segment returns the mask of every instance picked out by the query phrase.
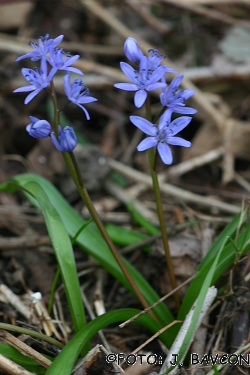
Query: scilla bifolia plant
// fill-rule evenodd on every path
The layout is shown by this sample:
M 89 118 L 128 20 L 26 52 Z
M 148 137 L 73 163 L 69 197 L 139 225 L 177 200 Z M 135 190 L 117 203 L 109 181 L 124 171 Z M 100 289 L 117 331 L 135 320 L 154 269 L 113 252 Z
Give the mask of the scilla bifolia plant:
M 174 317 L 164 303 L 157 303 L 159 296 L 145 279 L 125 259 L 121 258 L 106 231 L 90 199 L 75 159 L 73 151 L 77 144 L 77 139 L 73 128 L 69 126 L 62 128 L 60 122 L 60 113 L 53 78 L 59 70 L 63 81 L 66 100 L 80 107 L 88 120 L 90 117 L 85 105 L 98 99 L 92 97 L 80 78 L 71 81 L 70 72 L 83 76 L 83 72 L 71 66 L 80 56 L 71 56 L 58 47 L 64 36 L 51 39 L 47 35 L 40 38 L 38 44 L 30 42 L 34 50 L 18 58 L 17 61 L 28 58 L 36 64 L 35 69 L 23 68 L 21 72 L 29 84 L 15 90 L 15 92 L 28 92 L 25 102 L 26 105 L 43 90 L 47 91 L 54 103 L 54 120 L 52 124 L 45 120 L 30 115 L 30 122 L 26 128 L 29 135 L 35 138 L 50 138 L 53 146 L 61 152 L 81 197 L 96 224 L 85 222 L 68 203 L 51 183 L 40 176 L 30 173 L 18 175 L 0 185 L 0 190 L 14 191 L 20 188 L 25 192 L 32 203 L 42 210 L 59 268 L 57 275 L 61 275 L 76 335 L 63 347 L 62 343 L 38 332 L 6 324 L 0 322 L 0 328 L 27 334 L 51 343 L 62 350 L 47 370 L 40 368 L 38 373 L 49 375 L 70 375 L 79 355 L 85 355 L 89 349 L 89 340 L 102 329 L 111 324 L 133 318 L 137 315 L 136 322 L 146 327 L 154 333 L 161 331 L 159 338 L 169 349 L 172 345 L 175 354 L 179 354 L 181 360 L 190 346 L 201 313 L 211 285 L 231 266 L 250 249 L 250 226 L 246 225 L 247 213 L 243 212 L 235 217 L 222 232 L 200 264 L 198 271 L 187 291 L 177 319 L 183 321 L 188 313 L 192 311 L 192 318 L 184 324 L 180 332 L 183 337 L 178 342 L 177 348 L 175 339 L 179 328 Z M 167 86 L 165 74 L 169 72 L 179 74 L 175 71 L 161 64 L 164 58 L 157 50 L 150 49 L 145 57 L 135 39 L 127 38 L 124 48 L 126 57 L 135 65 L 136 69 L 121 61 L 121 69 L 132 83 L 116 83 L 115 88 L 135 92 L 134 100 L 135 106 L 139 108 L 145 105 L 146 117 L 130 116 L 131 122 L 148 136 L 137 147 L 138 151 L 148 150 L 150 167 L 162 235 L 169 272 L 174 289 L 176 285 L 170 254 L 156 169 L 158 155 L 166 165 L 172 164 L 172 154 L 170 146 L 190 147 L 192 143 L 176 135 L 190 123 L 191 117 L 186 115 L 194 114 L 196 110 L 185 105 L 185 101 L 194 94 L 194 90 L 178 90 L 184 75 L 178 75 Z M 69 237 L 85 251 L 92 256 L 118 280 L 135 293 L 144 307 L 155 304 L 153 311 L 147 309 L 151 316 L 134 309 L 125 309 L 113 310 L 103 314 L 86 325 L 79 282 L 72 247 Z M 152 119 L 148 92 L 157 89 L 162 91 L 159 97 L 162 108 L 156 118 Z M 0 353 L 13 358 L 13 352 L 0 342 Z M 15 358 L 18 363 L 27 367 L 27 358 L 17 352 Z M 116 227 L 116 239 L 121 232 L 122 228 Z M 172 120 L 172 113 L 184 115 Z M 175 294 L 176 303 L 179 308 L 179 295 Z M 56 276 L 51 291 L 55 290 Z M 35 369 L 37 364 L 33 363 L 31 369 Z M 124 229 L 128 238 L 130 232 Z M 229 241 L 229 237 L 237 239 Z
M 59 151 L 61 151 L 68 169 L 73 179 L 81 197 L 84 202 L 97 226 L 128 281 L 132 289 L 144 307 L 149 307 L 146 300 L 125 266 L 97 213 L 87 191 L 83 178 L 80 173 L 73 151 L 77 144 L 77 139 L 73 128 L 68 126 L 62 128 L 60 124 L 60 115 L 61 111 L 58 104 L 53 78 L 59 70 L 65 72 L 63 79 L 65 93 L 69 101 L 79 106 L 84 112 L 88 121 L 90 118 L 89 113 L 83 105 L 98 100 L 92 97 L 80 78 L 75 79 L 71 85 L 70 73 L 73 72 L 82 76 L 84 73 L 80 70 L 71 66 L 80 56 L 78 55 L 72 56 L 68 53 L 65 53 L 63 49 L 57 47 L 64 37 L 62 35 L 54 39 L 50 39 L 48 34 L 44 37 L 40 37 L 38 46 L 32 40 L 29 44 L 33 47 L 34 51 L 17 58 L 16 62 L 26 58 L 40 62 L 40 66 L 33 69 L 23 68 L 22 73 L 24 77 L 29 83 L 29 85 L 18 88 L 13 92 L 31 92 L 25 99 L 24 103 L 27 104 L 45 88 L 52 98 L 54 106 L 54 121 L 51 125 L 47 120 L 40 120 L 34 116 L 30 116 L 31 123 L 27 126 L 26 130 L 32 137 L 39 138 L 43 138 L 50 137 L 53 144 Z M 151 315 L 156 318 L 152 311 Z
M 192 118 L 188 116 L 183 116 L 171 121 L 171 117 L 173 112 L 181 114 L 192 114 L 197 113 L 195 109 L 185 106 L 185 100 L 194 95 L 194 89 L 178 91 L 183 75 L 174 78 L 167 88 L 165 74 L 168 72 L 179 74 L 174 70 L 164 65 L 160 65 L 165 56 L 159 55 L 157 50 L 152 49 L 148 51 L 148 56 L 145 56 L 139 47 L 137 41 L 133 38 L 129 37 L 125 42 L 124 50 L 127 58 L 131 61 L 137 63 L 137 71 L 128 64 L 124 62 L 120 63 L 121 70 L 130 79 L 132 83 L 118 83 L 113 86 L 119 89 L 135 92 L 134 101 L 135 106 L 140 109 L 145 103 L 146 111 L 146 118 L 135 116 L 130 116 L 130 119 L 133 124 L 148 136 L 140 142 L 136 149 L 140 151 L 148 150 L 148 155 L 153 186 L 162 237 L 170 279 L 174 290 L 177 286 L 171 259 L 165 221 L 156 169 L 157 159 L 158 153 L 164 163 L 168 165 L 173 161 L 170 145 L 188 147 L 192 146 L 190 142 L 179 137 L 175 136 L 189 124 Z M 148 92 L 156 89 L 161 89 L 160 100 L 163 107 L 156 119 L 152 120 L 150 102 Z M 178 293 L 174 293 L 177 309 L 180 307 L 180 303 Z M 160 116 L 158 125 L 154 124 Z

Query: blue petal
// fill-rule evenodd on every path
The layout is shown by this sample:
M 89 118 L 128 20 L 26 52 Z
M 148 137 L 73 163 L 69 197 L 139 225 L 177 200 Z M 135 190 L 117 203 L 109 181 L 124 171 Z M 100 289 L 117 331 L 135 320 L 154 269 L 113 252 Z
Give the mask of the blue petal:
M 95 98 L 90 96 L 82 96 L 84 97 L 80 97 L 77 101 L 78 103 L 85 104 L 97 101 L 99 100 Z
M 184 101 L 188 99 L 193 95 L 195 94 L 195 90 L 191 89 L 186 89 L 179 93 L 179 95 L 180 93 Z
M 75 55 L 71 57 L 67 60 L 66 60 L 64 65 L 66 66 L 64 67 L 67 67 L 72 64 L 78 59 L 79 59 L 80 55 Z M 83 74 L 82 72 L 81 74 Z
M 42 92 L 42 88 L 39 88 L 37 89 L 28 95 L 25 99 L 24 104 L 28 104 L 34 97 L 40 93 L 41 90 Z
M 166 84 L 162 82 L 157 82 L 155 83 L 150 84 L 147 86 L 147 90 L 150 91 L 157 89 L 166 87 Z
M 81 105 L 77 103 L 75 104 L 78 105 L 84 112 L 88 121 L 90 118 L 88 111 Z
M 191 147 L 191 142 L 188 141 L 182 138 L 178 137 L 167 137 L 167 142 L 172 145 L 186 147 Z
M 154 83 L 161 79 L 162 77 L 163 75 L 164 77 L 165 71 L 165 67 L 163 66 L 161 66 L 157 68 L 153 73 L 150 78 L 150 83 Z
M 151 148 L 157 145 L 158 142 L 156 138 L 154 137 L 148 137 L 146 138 L 140 142 L 138 146 L 137 145 L 137 150 L 139 151 L 143 151 L 147 149 Z
M 39 119 L 33 116 L 29 116 L 30 119 L 32 123 L 37 123 L 35 122 L 39 121 Z
M 171 122 L 170 127 L 172 130 L 172 136 L 176 135 L 178 133 L 182 130 L 189 124 L 192 119 L 191 117 L 187 116 L 183 116 L 181 117 L 180 117 Z
M 71 90 L 70 83 L 70 73 L 68 73 L 63 77 L 64 85 L 64 89 L 65 93 L 67 96 L 68 98 L 70 95 Z
M 53 145 L 60 151 L 63 151 L 62 147 L 58 141 L 53 131 L 50 135 Z
M 115 86 L 113 87 L 127 91 L 136 91 L 138 90 L 138 86 L 134 84 L 130 83 L 117 83 L 113 85 Z
M 148 135 L 152 136 L 156 136 L 157 132 L 157 130 L 156 126 L 144 118 L 137 116 L 130 116 L 130 121 L 136 126 L 143 132 Z
M 163 143 L 159 142 L 157 148 L 157 149 L 162 160 L 165 164 L 171 164 L 173 160 L 172 153 L 170 147 L 165 143 Z
M 53 46 L 55 47 L 59 44 L 60 44 L 64 37 L 64 35 L 61 35 L 57 37 L 53 40 Z
M 167 109 L 163 114 L 160 119 L 159 124 L 159 130 L 160 130 L 164 127 L 168 125 L 169 126 L 171 122 L 171 120 L 172 110 Z
M 168 89 L 171 93 L 175 93 L 178 89 L 183 79 L 184 75 L 180 75 L 180 76 L 174 78 L 169 85 Z
M 20 88 L 18 88 L 13 91 L 14 93 L 19 92 L 27 92 L 35 90 L 37 87 L 34 85 L 30 85 L 28 86 L 24 86 Z
M 136 83 L 137 81 L 136 77 L 136 73 L 134 69 L 128 64 L 123 62 L 121 62 L 120 65 L 120 67 L 123 72 L 132 82 Z
M 143 107 L 142 106 L 144 103 L 147 97 L 147 92 L 144 90 L 140 90 L 136 92 L 134 98 L 134 103 L 137 108 Z
M 173 106 L 172 111 L 179 114 L 193 114 L 197 113 L 197 110 L 193 108 L 189 107 L 175 106 Z
M 84 73 L 80 70 L 78 68 L 70 67 L 66 67 L 61 70 L 65 70 L 68 71 L 73 72 L 80 75 L 84 75 Z

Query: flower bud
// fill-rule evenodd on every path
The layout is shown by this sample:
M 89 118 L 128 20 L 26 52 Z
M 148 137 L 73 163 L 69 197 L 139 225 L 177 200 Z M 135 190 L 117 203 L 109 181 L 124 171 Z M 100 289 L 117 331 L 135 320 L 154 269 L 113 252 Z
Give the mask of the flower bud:
M 139 60 L 143 57 L 143 53 L 139 47 L 137 42 L 134 38 L 130 37 L 128 37 L 125 42 L 124 47 L 124 52 L 129 61 L 135 61 Z
M 30 136 L 34 137 L 35 138 L 44 138 L 48 137 L 51 132 L 51 126 L 49 122 L 45 120 L 39 120 L 38 118 L 31 116 L 29 117 L 32 122 L 28 125 L 27 125 L 26 129 Z
M 51 134 L 51 138 L 52 142 L 57 149 L 62 152 L 72 152 L 76 146 L 77 144 L 77 139 L 73 128 L 68 126 L 66 126 L 63 130 L 59 124 L 59 131 L 58 140 L 56 137 L 53 131 Z

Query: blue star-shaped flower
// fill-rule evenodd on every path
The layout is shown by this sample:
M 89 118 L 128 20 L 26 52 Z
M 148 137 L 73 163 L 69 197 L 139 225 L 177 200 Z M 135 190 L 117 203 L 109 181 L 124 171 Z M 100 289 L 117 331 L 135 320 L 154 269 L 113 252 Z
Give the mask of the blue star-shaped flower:
M 167 83 L 157 82 L 162 78 L 165 73 L 167 68 L 163 66 L 158 67 L 152 74 L 149 73 L 148 68 L 148 60 L 146 56 L 143 56 L 140 61 L 140 66 L 139 73 L 132 68 L 129 64 L 122 62 L 120 64 L 121 69 L 123 72 L 133 83 L 117 83 L 113 86 L 117 88 L 128 91 L 136 91 L 134 99 L 134 103 L 137 108 L 140 108 L 144 103 L 147 97 L 147 91 L 151 91 L 156 89 L 165 87 Z
M 41 62 L 40 69 L 37 68 L 33 70 L 28 68 L 24 68 L 21 70 L 24 77 L 30 84 L 31 85 L 24 86 L 16 89 L 12 92 L 26 92 L 33 91 L 26 98 L 24 102 L 24 104 L 28 104 L 32 99 L 44 89 L 47 88 L 48 85 L 52 79 L 55 72 L 50 71 L 49 75 L 47 75 L 47 63 L 45 59 L 42 59 Z
M 176 119 L 171 122 L 171 117 L 172 111 L 166 110 L 160 119 L 158 127 L 147 120 L 141 117 L 137 116 L 130 116 L 131 122 L 146 134 L 150 136 L 141 141 L 137 148 L 138 151 L 142 151 L 156 146 L 160 156 L 162 160 L 165 164 L 171 164 L 173 160 L 172 153 L 170 148 L 167 144 L 185 147 L 190 147 L 192 143 L 179 137 L 174 136 L 187 126 L 190 122 L 192 118 L 188 116 L 184 116 Z
M 82 106 L 82 104 L 86 104 L 92 102 L 97 101 L 97 99 L 89 95 L 89 89 L 85 87 L 81 79 L 77 79 L 73 81 L 72 86 L 70 83 L 70 75 L 69 73 L 64 76 L 64 90 L 69 100 L 73 103 L 79 106 L 85 113 L 87 120 L 91 119 L 90 118 L 88 111 Z

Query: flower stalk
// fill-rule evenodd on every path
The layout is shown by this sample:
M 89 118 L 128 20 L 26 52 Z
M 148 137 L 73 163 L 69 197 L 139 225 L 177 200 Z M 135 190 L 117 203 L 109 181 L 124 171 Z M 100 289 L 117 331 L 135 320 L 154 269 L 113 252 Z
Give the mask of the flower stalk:
M 176 289 L 177 285 L 173 267 L 172 259 L 171 257 L 168 238 L 165 220 L 164 215 L 162 202 L 159 184 L 158 177 L 156 170 L 156 165 L 157 153 L 155 148 L 148 148 L 148 155 L 150 170 L 152 181 L 154 194 L 156 203 L 159 222 L 162 238 L 166 261 L 171 283 L 172 289 Z M 150 101 L 148 97 L 146 100 L 146 117 L 148 121 L 151 121 L 151 110 Z M 178 291 L 174 291 L 174 297 L 177 310 L 179 311 L 180 307 L 180 300 L 179 296 Z

